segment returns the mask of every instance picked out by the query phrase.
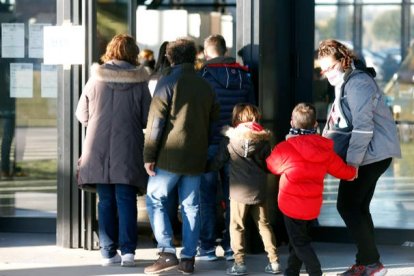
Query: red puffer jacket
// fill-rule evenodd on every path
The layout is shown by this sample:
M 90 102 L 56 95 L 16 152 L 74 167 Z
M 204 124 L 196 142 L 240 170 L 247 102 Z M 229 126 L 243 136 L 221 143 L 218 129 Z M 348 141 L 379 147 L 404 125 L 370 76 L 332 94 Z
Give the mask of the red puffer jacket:
M 278 204 L 281 211 L 287 216 L 295 219 L 308 220 L 314 219 L 318 217 L 322 203 L 323 185 L 324 177 L 328 173 L 335 177 L 342 179 L 353 179 L 356 173 L 356 168 L 346 165 L 338 155 L 333 151 L 333 141 L 315 134 L 307 135 L 291 136 L 285 141 L 278 144 L 273 150 L 271 154 L 266 160 L 268 169 L 274 174 L 281 175 L 278 199 Z

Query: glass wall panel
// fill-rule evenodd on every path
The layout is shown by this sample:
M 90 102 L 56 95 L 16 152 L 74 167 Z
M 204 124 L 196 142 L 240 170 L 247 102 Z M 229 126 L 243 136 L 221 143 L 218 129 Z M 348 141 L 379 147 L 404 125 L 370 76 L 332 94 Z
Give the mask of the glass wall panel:
M 396 3 L 402 3 L 402 0 L 360 0 L 362 3 L 367 4 L 374 4 L 379 5 L 383 4 Z
M 319 128 L 323 129 L 327 114 L 329 104 L 333 101 L 334 91 L 325 78 L 320 75 L 320 69 L 317 63 L 317 49 L 320 41 L 327 39 L 334 38 L 352 45 L 352 34 L 353 12 L 354 10 L 353 5 L 342 5 L 338 6 L 334 5 L 315 5 L 315 58 L 314 75 L 313 96 L 315 107 L 317 108 L 317 112 L 319 123 Z M 347 1 L 341 1 L 342 4 Z
M 315 10 L 315 48 L 316 50 L 319 41 L 330 38 L 333 38 L 348 42 L 352 41 L 352 29 L 353 5 L 316 5 Z
M 38 0 L 34 6 L 31 0 L 0 1 L 1 45 L 0 70 L 0 133 L 1 155 L 0 200 L 0 217 L 56 217 L 57 138 L 56 109 L 57 100 L 57 67 L 43 65 L 43 26 L 56 24 L 56 0 Z
M 102 56 L 105 52 L 107 43 L 116 35 L 119 34 L 128 33 L 128 4 L 129 0 L 96 0 L 97 18 L 97 32 L 96 43 L 97 47 L 98 57 Z
M 315 3 L 316 5 L 321 4 L 329 4 L 346 3 L 352 3 L 355 1 L 353 0 L 315 0 Z
M 180 37 L 189 37 L 193 39 L 199 47 L 200 51 L 205 38 L 211 34 L 221 34 L 225 39 L 228 50 L 228 54 L 235 57 L 238 49 L 235 48 L 235 32 L 236 6 L 221 6 L 220 11 L 216 11 L 214 6 L 208 5 L 197 7 L 181 5 L 177 7 L 173 6 L 163 6 L 157 10 L 148 10 L 143 6 L 139 6 L 137 12 L 137 33 L 136 35 L 140 49 L 148 49 L 153 51 L 157 58 L 160 45 L 165 41 L 169 41 L 174 40 Z
M 367 65 L 375 69 L 377 74 L 376 79 L 382 89 L 388 81 L 389 81 L 397 70 L 401 61 L 401 51 L 400 47 L 401 39 L 401 6 L 397 5 L 365 5 L 363 8 L 363 53 L 362 53 Z
M 378 181 L 376 191 L 371 204 L 371 210 L 375 226 L 382 228 L 414 229 L 414 221 L 410 219 L 414 214 L 414 173 L 412 169 L 414 165 L 414 54 L 412 46 L 406 59 L 401 62 L 401 5 L 391 5 L 391 3 L 401 3 L 401 1 L 363 1 L 362 9 L 362 47 L 363 55 L 367 64 L 375 68 L 378 74 L 376 80 L 386 95 L 385 99 L 390 108 L 397 123 L 403 155 L 403 159 L 395 159 L 390 167 Z M 345 226 L 336 209 L 336 201 L 338 189 L 338 180 L 329 176 L 325 180 L 324 203 L 318 220 L 320 225 L 327 226 Z M 323 9 L 329 9 L 333 12 L 340 7 L 325 5 L 316 6 L 316 26 L 315 35 L 316 41 L 326 38 L 338 38 L 345 41 L 349 41 L 349 47 L 353 45 L 351 31 L 344 38 L 331 31 L 334 34 L 321 35 L 321 25 L 333 31 L 335 24 L 345 24 L 342 28 L 351 30 L 353 16 L 352 9 L 348 9 L 348 21 L 343 22 L 333 19 L 324 25 L 322 17 L 324 11 L 328 19 L 328 12 Z M 315 89 L 314 102 L 318 108 L 319 120 L 322 125 L 326 119 L 326 107 L 332 100 L 332 88 L 324 78 L 318 78 L 319 74 L 315 73 L 314 85 Z M 319 72 L 317 63 L 315 72 Z M 331 17 L 337 16 L 334 12 Z M 368 2 L 373 4 L 367 5 Z

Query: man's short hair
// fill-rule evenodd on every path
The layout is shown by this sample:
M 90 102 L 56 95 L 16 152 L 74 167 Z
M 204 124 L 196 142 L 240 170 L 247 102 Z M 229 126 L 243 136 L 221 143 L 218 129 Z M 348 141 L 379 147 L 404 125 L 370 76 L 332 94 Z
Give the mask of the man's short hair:
M 300 103 L 295 106 L 295 107 L 292 112 L 292 124 L 294 128 L 305 129 L 313 129 L 315 128 L 316 118 L 316 111 L 315 106 L 309 103 Z
M 219 56 L 224 56 L 227 51 L 226 43 L 224 37 L 218 34 L 214 34 L 216 35 L 211 35 L 205 39 L 204 44 L 205 48 L 208 47 L 212 47 L 216 52 Z
M 194 64 L 195 59 L 196 55 L 196 49 L 194 41 L 185 38 L 181 38 L 174 41 L 168 43 L 166 51 L 166 56 L 170 63 L 175 65 L 185 63 L 190 63 Z

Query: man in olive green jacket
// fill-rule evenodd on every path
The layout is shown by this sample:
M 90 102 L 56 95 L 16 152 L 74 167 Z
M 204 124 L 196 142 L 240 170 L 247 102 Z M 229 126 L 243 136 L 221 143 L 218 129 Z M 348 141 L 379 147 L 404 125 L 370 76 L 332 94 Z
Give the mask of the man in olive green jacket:
M 216 100 L 214 91 L 208 83 L 194 72 L 194 63 L 196 50 L 194 42 L 184 39 L 179 39 L 167 45 L 167 57 L 172 65 L 169 71 L 158 82 L 150 108 L 145 138 L 144 155 L 145 168 L 150 176 L 148 184 L 146 201 L 148 214 L 155 237 L 158 243 L 159 253 L 159 258 L 154 264 L 145 268 L 145 273 L 154 274 L 172 269 L 178 265 L 178 270 L 186 274 L 194 272 L 194 258 L 198 244 L 200 227 L 199 208 L 199 192 L 201 177 L 206 165 L 209 134 L 212 122 L 218 119 L 219 113 L 219 105 Z M 183 220 L 183 248 L 180 255 L 181 261 L 177 260 L 175 248 L 172 243 L 173 234 L 167 210 L 168 206 L 167 201 L 171 191 L 177 185 Z

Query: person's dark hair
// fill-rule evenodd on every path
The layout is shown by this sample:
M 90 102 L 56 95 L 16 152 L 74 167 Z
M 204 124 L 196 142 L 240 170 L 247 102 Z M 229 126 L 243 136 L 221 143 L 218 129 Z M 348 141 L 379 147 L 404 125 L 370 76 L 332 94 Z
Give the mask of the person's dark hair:
M 298 103 L 294 108 L 292 112 L 292 127 L 300 129 L 313 129 L 315 128 L 316 120 L 316 111 L 315 106 L 309 103 Z
M 106 51 L 104 55 L 103 54 L 100 61 L 105 62 L 112 60 L 122 60 L 134 65 L 138 65 L 139 64 L 138 60 L 139 48 L 136 43 L 135 39 L 131 36 L 126 34 L 120 34 L 113 37 L 111 41 L 107 44 Z
M 353 52 L 353 51 L 348 48 L 343 44 L 335 40 L 331 39 L 326 39 L 328 40 L 324 40 L 319 44 L 318 53 L 318 58 L 322 58 L 324 57 L 331 56 L 336 60 L 340 61 L 341 65 L 344 70 L 350 68 L 353 60 L 357 59 L 356 55 Z
M 241 123 L 252 122 L 257 122 L 261 119 L 261 114 L 257 106 L 251 104 L 245 103 L 239 103 L 234 106 L 232 114 L 232 125 L 235 127 Z
M 168 43 L 166 50 L 166 55 L 170 63 L 175 65 L 185 63 L 189 63 L 194 64 L 195 59 L 196 55 L 196 49 L 194 41 L 188 39 L 182 38 L 181 38 L 174 41 Z
M 158 56 L 154 69 L 154 72 L 160 72 L 165 68 L 170 66 L 171 65 L 166 56 L 166 50 L 168 43 L 168 41 L 164 41 L 161 45 L 159 49 Z
M 211 35 L 204 40 L 204 46 L 208 46 L 213 47 L 219 56 L 224 56 L 227 51 L 226 43 L 224 37 L 218 34 L 214 34 L 216 35 Z

